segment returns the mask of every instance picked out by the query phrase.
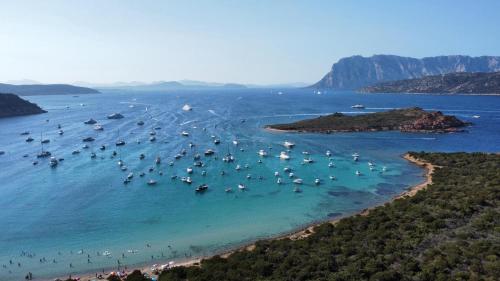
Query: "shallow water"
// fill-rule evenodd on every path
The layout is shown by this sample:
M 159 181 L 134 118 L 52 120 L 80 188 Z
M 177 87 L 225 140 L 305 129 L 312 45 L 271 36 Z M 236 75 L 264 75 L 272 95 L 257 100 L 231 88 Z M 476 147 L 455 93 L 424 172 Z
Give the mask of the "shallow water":
M 399 157 L 408 150 L 445 151 L 498 151 L 500 146 L 500 97 L 489 96 L 377 95 L 371 96 L 347 92 L 315 94 L 308 90 L 284 90 L 281 96 L 275 91 L 260 89 L 254 90 L 147 93 L 129 92 L 96 95 L 25 97 L 50 111 L 41 115 L 0 119 L 0 149 L 6 152 L 0 159 L 0 204 L 2 212 L 0 219 L 0 261 L 7 268 L 0 268 L 0 281 L 21 278 L 30 270 L 37 277 L 48 277 L 80 272 L 95 271 L 120 265 L 133 265 L 208 255 L 252 241 L 285 233 L 312 222 L 351 214 L 363 209 L 386 201 L 410 186 L 422 181 L 422 171 Z M 396 132 L 323 134 L 270 133 L 261 128 L 266 124 L 291 121 L 339 111 L 354 114 L 408 106 L 417 106 L 456 115 L 463 120 L 475 122 L 467 133 L 445 134 L 417 134 Z M 50 168 L 47 159 L 41 159 L 36 167 L 31 164 L 40 148 L 39 140 L 41 131 L 51 142 L 44 147 L 63 160 L 56 168 Z M 300 193 L 293 192 L 294 186 L 282 170 L 290 166 L 296 175 L 304 180 Z M 216 150 L 216 156 L 202 157 L 205 167 L 199 168 L 193 166 L 193 155 L 209 148 Z M 285 149 L 281 144 L 285 139 L 295 142 L 290 161 L 279 160 L 276 156 Z M 187 166 L 194 169 L 192 186 L 172 179 L 171 175 L 186 176 Z M 104 126 L 104 131 L 97 132 L 83 122 L 91 117 Z M 96 138 L 89 149 L 82 149 L 82 138 L 89 136 Z M 27 144 L 19 133 L 29 130 L 36 141 Z M 112 112 L 121 112 L 126 118 L 118 120 L 109 120 L 104 117 Z M 205 194 L 195 194 L 194 189 L 204 182 L 210 186 Z M 335 167 L 329 169 L 325 150 L 332 150 Z M 235 163 L 225 163 L 220 159 L 230 151 L 236 158 Z M 305 150 L 316 161 L 311 164 L 302 164 Z M 148 142 L 149 133 L 157 127 L 157 142 Z M 362 112 L 349 107 L 359 102 L 368 106 Z M 124 186 L 123 181 L 129 172 L 135 172 L 132 182 Z M 271 155 L 262 159 L 256 154 L 259 149 L 265 149 Z M 129 171 L 121 171 L 116 163 L 121 157 Z M 172 158 L 183 149 L 187 150 L 186 156 L 177 161 Z M 277 185 L 274 171 L 279 171 L 285 183 Z M 114 144 L 117 139 L 124 139 L 128 144 L 117 149 Z M 359 162 L 353 162 L 351 155 L 355 151 L 361 155 Z M 240 183 L 247 185 L 247 191 L 241 193 L 236 186 Z M 181 108 L 188 102 L 194 109 L 185 113 Z M 369 171 L 368 160 L 377 164 L 374 171 Z M 57 124 L 61 124 L 65 135 L 58 136 Z M 162 165 L 154 165 L 155 156 L 161 156 Z M 145 183 L 153 178 L 159 183 L 152 187 Z M 213 143 L 212 135 L 221 140 L 219 146 Z M 70 154 L 75 149 L 81 149 L 79 156 Z M 189 132 L 190 137 L 181 137 L 182 130 Z M 315 178 L 322 179 L 319 187 L 314 184 Z M 225 187 L 232 187 L 233 193 L 225 193 Z M 92 151 L 98 155 L 97 159 L 89 158 Z M 244 167 L 239 171 L 234 170 L 237 163 Z M 135 124 L 140 120 L 145 121 L 144 127 Z M 111 159 L 113 149 L 120 154 Z M 355 170 L 362 171 L 362 176 L 355 176 Z M 146 155 L 145 160 L 138 160 L 141 153 Z M 98 150 L 101 145 L 106 145 L 106 151 Z M 138 177 L 141 171 L 146 173 L 145 178 Z M 238 146 L 231 144 L 236 138 L 239 142 Z M 197 145 L 189 149 L 189 141 Z M 382 173 L 382 165 L 389 169 Z M 329 180 L 333 174 L 338 180 Z

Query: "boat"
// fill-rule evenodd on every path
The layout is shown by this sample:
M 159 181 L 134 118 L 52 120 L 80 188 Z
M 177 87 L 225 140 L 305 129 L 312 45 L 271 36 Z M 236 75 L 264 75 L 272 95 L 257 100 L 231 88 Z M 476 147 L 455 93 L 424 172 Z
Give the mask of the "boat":
M 106 149 L 105 145 L 101 145 L 99 149 L 102 151 L 104 151 Z
M 208 185 L 207 184 L 203 184 L 199 186 L 195 189 L 195 192 L 200 193 L 204 192 L 208 189 Z
M 32 142 L 34 139 L 31 137 L 29 137 L 24 141 L 28 142 Z
M 182 155 L 180 154 L 176 154 L 174 157 L 174 159 L 178 160 L 178 159 L 182 158 Z
M 191 184 L 192 183 L 192 179 L 189 177 L 187 177 L 185 181 L 186 183 Z
M 287 148 L 290 149 L 294 147 L 296 145 L 292 142 L 286 141 L 282 144 Z
M 303 151 L 302 154 L 305 155 L 309 155 L 309 152 L 307 151 Z
M 151 179 L 146 183 L 149 185 L 156 185 L 157 182 L 155 180 Z
M 232 188 L 231 187 L 227 187 L 226 189 L 225 187 L 225 192 L 228 193 L 232 192 Z
M 91 153 L 90 158 L 93 159 L 95 159 L 97 157 L 96 153 L 92 152 Z
M 97 121 L 91 118 L 88 120 L 83 122 L 85 123 L 83 124 L 92 125 L 97 123 Z
M 117 146 L 121 146 L 125 145 L 125 141 L 123 140 L 119 140 L 114 144 Z
M 142 126 L 144 125 L 144 123 L 141 119 L 141 121 L 139 121 L 138 120 L 137 125 Z
M 216 145 L 220 144 L 220 140 L 219 139 L 215 139 L 214 142 L 215 146 Z
M 473 118 L 477 119 L 481 117 L 478 115 L 473 115 L 472 118 Z
M 86 137 L 81 141 L 86 142 L 91 142 L 95 140 L 93 137 Z
M 142 160 L 146 157 L 145 156 L 144 154 L 140 154 L 139 159 Z
M 155 164 L 159 165 L 160 163 L 161 165 L 161 158 L 160 157 L 156 157 L 155 162 Z
M 153 129 L 152 131 L 150 131 L 149 135 L 153 136 L 157 134 L 156 133 Z
M 368 162 L 368 166 L 372 167 L 373 166 L 375 165 L 371 162 Z
M 334 176 L 329 176 L 330 180 L 336 180 L 336 177 Z
M 290 178 L 293 178 L 295 176 L 293 172 L 290 172 L 289 175 Z
M 332 162 L 329 162 L 328 167 L 332 168 L 333 167 L 336 165 Z
M 98 124 L 94 125 L 94 130 L 98 131 L 102 131 L 104 129 L 102 125 Z
M 84 149 L 88 149 L 89 148 L 88 144 L 85 144 L 81 147 Z
M 258 151 L 258 155 L 262 157 L 266 157 L 267 156 L 267 152 L 264 150 L 262 149 Z
M 120 166 L 124 166 L 122 165 L 124 164 L 122 160 L 121 159 L 117 162 L 118 166 L 122 167 Z
M 282 179 L 280 178 L 278 178 L 276 183 L 279 184 L 283 183 L 282 182 Z
M 43 134 L 42 132 L 40 136 L 41 144 L 41 151 L 37 156 L 37 158 L 45 158 L 51 156 L 51 153 L 49 151 L 45 151 L 43 145 L 44 143 L 48 143 L 46 142 L 44 142 L 43 138 Z
M 279 176 L 279 172 L 275 171 L 274 174 L 275 177 L 278 177 Z
M 108 119 L 121 119 L 125 117 L 122 114 L 118 113 L 113 113 L 107 116 Z
M 239 143 L 237 140 L 233 140 L 232 143 L 237 146 Z
M 358 176 L 362 175 L 361 174 L 361 172 L 357 170 L 356 170 L 355 174 Z
M 64 133 L 64 131 L 63 130 L 59 130 L 58 133 L 59 135 L 63 135 Z
M 192 142 L 189 142 L 189 147 L 191 148 L 195 146 Z
M 156 141 L 156 137 L 155 136 L 151 136 L 149 139 L 150 142 L 152 142 Z
M 189 133 L 185 131 L 182 131 L 181 134 L 182 136 L 187 137 L 189 136 Z
M 238 163 L 235 168 L 237 171 L 241 169 L 241 167 Z
M 288 173 L 292 171 L 293 170 L 289 167 L 285 167 L 284 169 L 283 167 L 283 171 L 286 173 Z
M 285 160 L 289 160 L 290 158 L 290 156 L 285 152 L 281 152 L 279 156 L 280 159 Z
M 312 163 L 315 161 L 313 159 L 309 158 L 304 158 L 303 161 L 303 163 Z
M 182 108 L 183 111 L 191 111 L 192 109 L 192 108 L 189 104 L 185 104 Z
M 252 175 L 251 177 L 251 174 L 247 174 L 246 178 L 249 179 L 251 179 Z
M 352 106 L 351 107 L 351 108 L 358 109 L 363 109 L 366 107 L 364 105 L 360 104 L 356 104 Z
M 188 174 L 192 174 L 193 172 L 193 168 L 189 167 L 186 169 L 186 171 Z
M 303 182 L 303 180 L 299 178 L 296 179 L 292 181 L 294 182 L 292 183 L 297 184 L 302 184 Z
M 80 151 L 78 150 L 74 150 L 72 153 L 72 155 L 75 155 L 80 153 Z
M 303 191 L 297 186 L 295 187 L 294 187 L 293 191 L 296 193 L 300 193 Z
M 201 173 L 202 176 L 206 176 L 207 173 L 204 169 Z
M 238 183 L 238 189 L 241 190 L 245 190 L 246 188 L 246 186 L 240 183 L 239 185 Z
M 325 154 L 326 154 L 327 157 L 331 157 L 332 154 L 330 150 L 327 150 Z
M 49 163 L 50 167 L 54 168 L 55 167 L 58 165 L 58 161 L 55 157 L 51 157 Z
M 223 160 L 223 161 L 228 163 L 233 162 L 234 162 L 235 159 L 233 155 L 229 153 L 221 159 Z
M 144 177 L 145 175 L 145 173 L 144 172 L 140 172 L 139 175 L 140 177 Z
M 215 152 L 211 149 L 207 149 L 204 153 L 206 156 L 213 155 Z
M 318 185 L 321 183 L 320 179 L 316 178 L 314 182 L 317 186 Z
M 382 170 L 383 172 L 387 171 L 387 167 L 383 166 Z
M 50 140 L 49 139 L 45 139 L 40 141 L 42 142 L 40 143 L 45 144 L 50 142 Z
M 25 131 L 19 134 L 22 136 L 28 135 L 31 133 L 29 131 Z
M 128 179 L 132 179 L 134 175 L 132 172 L 128 174 L 127 177 Z

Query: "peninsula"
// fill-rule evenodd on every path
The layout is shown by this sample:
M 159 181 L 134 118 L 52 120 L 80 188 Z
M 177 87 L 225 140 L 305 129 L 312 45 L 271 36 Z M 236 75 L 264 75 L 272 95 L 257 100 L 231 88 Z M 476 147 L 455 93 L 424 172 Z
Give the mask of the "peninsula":
M 445 115 L 439 111 L 433 112 L 429 112 L 417 107 L 412 108 L 398 109 L 373 113 L 357 115 L 347 115 L 340 113 L 336 113 L 311 119 L 308 119 L 286 124 L 281 124 L 267 125 L 266 129 L 285 131 L 325 133 L 342 132 L 386 131 L 397 130 L 404 132 L 454 132 L 459 131 L 468 124 L 453 116 Z
M 45 113 L 46 111 L 42 109 L 37 105 L 23 99 L 16 95 L 12 94 L 8 94 L 0 93 L 0 118 L 7 117 L 19 116 L 35 114 Z
M 500 72 L 486 73 L 469 73 L 459 72 L 440 75 L 426 76 L 421 78 L 401 80 L 380 83 L 375 85 L 362 88 L 360 91 L 366 93 L 425 93 L 448 94 L 485 94 L 500 95 Z

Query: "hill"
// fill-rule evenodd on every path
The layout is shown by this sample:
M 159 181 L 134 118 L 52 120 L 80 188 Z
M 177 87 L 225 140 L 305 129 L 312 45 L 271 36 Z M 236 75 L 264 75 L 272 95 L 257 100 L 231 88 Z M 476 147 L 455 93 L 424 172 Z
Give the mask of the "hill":
M 422 78 L 402 80 L 381 83 L 363 88 L 359 91 L 367 93 L 451 93 L 474 94 L 500 94 L 500 72 L 494 72 L 492 73 L 452 73 L 441 75 L 427 76 Z
M 310 87 L 317 88 L 344 89 L 358 89 L 367 86 L 373 85 L 382 82 L 418 78 L 431 75 L 437 75 L 458 72 L 495 72 L 500 71 L 500 57 L 496 56 L 483 56 L 479 57 L 461 56 L 444 56 L 428 57 L 420 59 L 415 58 L 390 55 L 375 55 L 370 57 L 354 56 L 340 59 L 322 79 Z
M 46 111 L 42 109 L 37 105 L 33 103 L 27 101 L 14 94 L 8 94 L 0 93 L 0 118 L 7 117 L 19 116 L 35 114 L 45 113 Z
M 44 84 L 24 85 L 20 85 L 4 84 L 0 83 L 0 92 L 13 93 L 19 95 L 70 95 L 89 94 L 100 93 L 97 90 L 89 88 L 76 86 L 65 84 Z
M 272 129 L 288 131 L 330 133 L 337 132 L 385 131 L 394 130 L 399 130 L 405 132 L 449 132 L 458 131 L 467 124 L 452 116 L 444 115 L 440 112 L 427 112 L 420 108 L 416 107 L 414 108 L 398 109 L 381 112 L 357 115 L 346 115 L 338 113 L 311 119 L 308 119 L 286 124 L 267 125 L 266 127 Z
M 500 155 L 477 153 L 410 153 L 411 157 L 433 165 L 432 183 L 412 196 L 407 196 L 358 215 L 342 219 L 338 222 L 321 224 L 308 233 L 307 237 L 294 240 L 290 238 L 257 242 L 254 247 L 237 251 L 225 258 L 218 256 L 203 260 L 199 266 L 178 267 L 162 272 L 158 281 L 245 280 L 404 280 L 497 280 L 500 275 L 500 172 Z

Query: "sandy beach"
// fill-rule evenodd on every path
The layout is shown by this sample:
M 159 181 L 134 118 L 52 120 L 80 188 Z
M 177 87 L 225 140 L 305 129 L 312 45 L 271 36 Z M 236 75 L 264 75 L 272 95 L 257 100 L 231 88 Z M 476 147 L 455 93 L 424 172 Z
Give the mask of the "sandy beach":
M 414 164 L 415 164 L 425 169 L 425 179 L 423 182 L 412 187 L 398 195 L 392 198 L 391 202 L 395 200 L 413 196 L 419 191 L 425 189 L 428 185 L 432 184 L 432 176 L 437 166 L 431 164 L 413 157 L 406 153 L 403 158 Z M 299 230 L 296 230 L 290 233 L 281 235 L 270 239 L 290 239 L 294 240 L 303 239 L 307 237 L 313 233 L 315 227 L 326 222 L 321 222 L 315 223 Z M 255 242 L 247 245 L 239 247 L 236 249 L 220 254 L 220 256 L 225 258 L 238 251 L 252 251 L 255 247 Z M 129 273 L 136 269 L 141 270 L 141 272 L 146 273 L 153 277 L 158 277 L 156 276 L 153 264 L 146 266 L 133 268 L 129 268 L 124 272 Z M 174 267 L 183 266 L 197 266 L 200 264 L 201 260 L 209 257 L 199 257 L 197 258 L 173 264 Z M 95 273 L 84 273 L 86 274 L 72 275 L 72 278 L 84 281 L 92 281 L 97 280 Z M 364 216 L 368 215 L 370 211 L 379 206 L 374 206 L 349 216 L 361 215 Z M 340 217 L 333 220 L 327 222 L 334 224 L 347 217 Z M 104 273 L 106 274 L 99 273 L 105 278 L 114 270 L 109 270 Z M 62 280 L 67 280 L 68 276 L 64 277 L 58 277 Z M 163 262 L 157 261 L 158 268 Z M 46 280 L 54 280 L 58 278 L 50 278 L 52 279 L 43 279 Z M 276 129 L 268 129 L 272 131 Z

